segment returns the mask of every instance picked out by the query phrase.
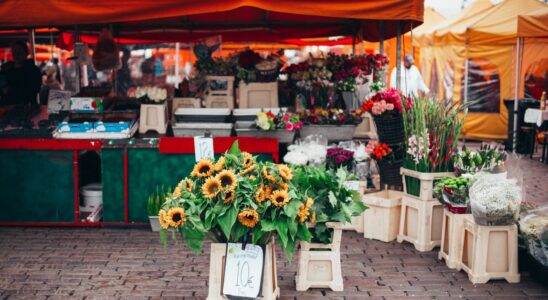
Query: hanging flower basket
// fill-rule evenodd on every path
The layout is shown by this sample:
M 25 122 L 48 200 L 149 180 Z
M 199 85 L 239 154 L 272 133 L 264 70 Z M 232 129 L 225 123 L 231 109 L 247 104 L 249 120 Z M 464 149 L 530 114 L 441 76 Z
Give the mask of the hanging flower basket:
M 401 114 L 394 116 L 395 115 L 383 116 L 381 117 L 373 115 L 373 117 L 377 130 L 378 137 L 380 142 L 388 144 L 398 144 L 404 142 L 404 130 L 402 118 Z

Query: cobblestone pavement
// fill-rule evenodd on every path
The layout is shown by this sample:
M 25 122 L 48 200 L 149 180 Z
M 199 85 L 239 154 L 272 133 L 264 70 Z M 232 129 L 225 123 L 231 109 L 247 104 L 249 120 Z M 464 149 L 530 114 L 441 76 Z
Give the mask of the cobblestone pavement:
M 156 299 L 160 298 L 187 299 L 203 299 L 207 296 L 208 260 L 209 244 L 205 245 L 203 253 L 196 257 L 186 246 L 180 244 L 162 248 L 157 234 L 144 229 L 72 228 L 0 228 L 0 299 L 114 299 Z M 437 261 L 437 252 L 418 253 L 410 244 L 386 243 L 364 239 L 361 235 L 354 232 L 344 232 L 341 253 L 345 290 L 340 292 L 318 289 L 301 292 L 295 292 L 296 257 L 292 264 L 287 262 L 282 253 L 278 251 L 278 276 L 282 299 L 315 299 L 323 297 L 330 299 L 394 299 L 411 296 L 428 299 L 548 299 L 548 289 L 533 280 L 527 273 L 522 273 L 521 284 L 509 284 L 504 281 L 496 281 L 481 285 L 472 285 L 464 273 L 448 269 L 443 262 Z

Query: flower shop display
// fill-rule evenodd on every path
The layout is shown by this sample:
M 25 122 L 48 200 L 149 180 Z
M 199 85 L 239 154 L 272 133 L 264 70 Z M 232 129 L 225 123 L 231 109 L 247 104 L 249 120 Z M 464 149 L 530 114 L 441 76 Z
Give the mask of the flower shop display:
M 200 252 L 205 238 L 212 240 L 212 250 L 217 250 L 227 242 L 248 242 L 266 247 L 273 247 L 272 241 L 275 235 L 287 258 L 291 261 L 297 240 L 311 241 L 311 234 L 306 225 L 306 221 L 311 217 L 307 203 L 314 200 L 308 198 L 303 190 L 297 188 L 294 182 L 294 172 L 290 167 L 267 162 L 261 163 L 248 153 L 239 151 L 237 140 L 230 150 L 216 161 L 205 159 L 198 162 L 191 173 L 179 183 L 172 196 L 162 206 L 159 217 L 161 227 L 160 238 L 166 244 L 168 240 L 168 229 L 173 228 L 174 232 L 178 232 L 196 254 Z M 217 251 L 212 251 L 210 268 L 220 268 L 219 259 L 224 253 Z M 210 282 L 219 282 L 216 274 L 210 273 Z M 209 296 L 216 299 L 221 296 L 215 294 Z M 274 272 L 274 270 L 265 270 L 265 272 Z M 173 238 L 178 239 L 174 233 Z
M 505 164 L 506 154 L 503 150 L 499 150 L 498 147 L 486 144 L 482 144 L 478 151 L 471 151 L 463 145 L 462 151 L 459 151 L 455 156 L 454 168 L 457 173 L 469 173 L 474 174 L 479 172 L 502 173 L 506 172 Z
M 277 80 L 280 69 L 283 64 L 278 53 L 269 55 L 265 58 L 261 57 L 258 53 L 250 49 L 248 49 L 238 54 L 237 77 L 239 80 L 239 108 L 254 108 L 275 107 L 279 107 L 278 94 L 278 84 Z
M 296 131 L 302 127 L 302 123 L 299 119 L 299 116 L 291 112 L 288 112 L 284 110 L 280 110 L 276 115 L 271 111 L 261 111 L 257 113 L 254 123 L 251 128 L 247 122 L 240 122 L 236 124 L 236 132 L 238 136 L 270 137 L 275 138 L 281 143 L 291 143 L 294 139 Z
M 325 67 L 325 60 L 321 59 L 313 59 L 296 64 L 290 65 L 283 70 L 283 74 L 287 74 L 290 87 L 294 88 L 301 97 L 297 97 L 305 103 L 299 103 L 306 108 L 322 107 L 325 108 L 329 102 L 334 101 L 334 85 L 332 81 L 333 73 Z
M 432 195 L 443 204 L 446 205 L 449 211 L 456 214 L 463 214 L 467 213 L 469 205 L 469 189 L 472 179 L 472 175 L 463 175 L 457 178 L 453 177 L 446 177 L 439 180 L 436 184 Z
M 165 189 L 163 185 L 160 189 L 156 188 L 155 192 L 151 194 L 148 198 L 147 203 L 147 212 L 152 232 L 159 232 L 161 227 L 159 221 L 159 217 L 158 217 L 162 204 L 168 196 L 172 193 L 170 188 Z
M 378 240 L 385 242 L 390 242 L 396 239 L 399 230 L 401 209 L 402 192 L 391 190 L 382 190 L 384 191 L 366 194 L 363 198 L 363 202 L 369 208 L 363 213 L 364 229 L 364 237 L 366 238 Z
M 402 107 L 403 121 L 405 132 L 405 155 L 402 171 L 404 186 L 404 192 L 408 195 L 427 201 L 434 199 L 432 193 L 434 180 L 448 176 L 452 176 L 454 155 L 457 148 L 457 139 L 463 124 L 463 117 L 458 114 L 463 110 L 461 105 L 448 104 L 426 97 L 420 97 L 407 101 Z
M 520 206 L 522 199 L 522 192 L 515 179 L 502 179 L 481 174 L 475 179 L 470 188 L 470 203 L 475 222 L 480 225 L 491 226 L 510 225 L 515 223 L 519 216 Z
M 369 99 L 363 102 L 362 106 L 354 113 L 359 116 L 367 112 L 371 113 L 377 129 L 377 133 L 380 141 L 391 145 L 402 143 L 404 140 L 404 132 L 402 116 L 402 106 L 399 93 L 396 89 L 393 88 L 377 93 Z
M 328 109 L 316 108 L 300 113 L 300 118 L 303 123 L 303 127 L 300 130 L 300 136 L 303 137 L 316 134 L 322 134 L 326 136 L 329 142 L 345 140 L 352 140 L 357 125 L 361 122 L 360 118 L 351 113 L 343 111 L 342 109 Z
M 520 275 L 518 272 L 518 248 L 517 244 L 518 238 L 516 224 L 495 226 L 485 226 L 479 225 L 475 222 L 475 218 L 470 215 L 464 215 L 464 221 L 462 239 L 460 244 L 463 248 L 460 252 L 460 265 L 467 274 L 470 281 L 474 284 L 486 283 L 490 280 L 504 279 L 510 283 L 519 283 L 520 279 Z
M 301 209 L 303 219 L 308 218 L 312 237 L 311 242 L 301 241 L 301 248 L 299 252 L 299 259 L 296 279 L 297 291 L 303 291 L 313 287 L 328 287 L 335 291 L 343 291 L 343 286 L 340 259 L 340 247 L 343 223 L 350 223 L 353 217 L 361 215 L 366 209 L 358 193 L 347 188 L 345 183 L 348 179 L 348 173 L 341 167 L 337 171 L 309 166 L 296 168 L 294 174 L 295 184 L 300 190 L 304 190 L 307 196 L 314 200 L 307 201 L 306 206 Z

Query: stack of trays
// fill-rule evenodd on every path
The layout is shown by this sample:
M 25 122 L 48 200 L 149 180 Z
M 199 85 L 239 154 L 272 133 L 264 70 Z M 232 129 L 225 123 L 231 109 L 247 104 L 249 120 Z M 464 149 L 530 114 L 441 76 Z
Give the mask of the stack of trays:
M 202 136 L 207 133 L 215 137 L 224 136 L 230 136 L 233 125 L 231 122 L 231 111 L 227 108 L 178 108 L 175 112 L 176 123 L 172 126 L 173 130 L 174 136 L 181 137 Z

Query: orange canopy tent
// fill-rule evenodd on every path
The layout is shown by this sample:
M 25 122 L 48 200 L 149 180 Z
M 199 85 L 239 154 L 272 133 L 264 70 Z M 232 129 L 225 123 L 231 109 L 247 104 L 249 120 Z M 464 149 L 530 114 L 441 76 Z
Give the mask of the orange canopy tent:
M 277 41 L 288 38 L 331 36 L 351 33 L 362 29 L 364 39 L 374 41 L 379 39 L 379 19 L 384 21 L 384 38 L 395 37 L 398 21 L 407 21 L 402 24 L 404 32 L 422 23 L 423 9 L 423 0 L 385 0 L 381 1 L 347 0 L 332 1 L 320 0 L 279 0 L 275 1 L 263 0 L 212 0 L 206 1 L 184 0 L 151 1 L 147 0 L 118 1 L 96 0 L 82 1 L 28 0 L 26 1 L 1 1 L 0 6 L 0 28 L 46 27 L 50 26 L 63 27 L 77 25 L 82 27 L 105 24 L 119 24 L 114 29 L 128 30 L 159 37 L 168 34 L 177 35 L 181 42 L 221 33 L 225 41 Z M 162 31 L 170 28 L 179 30 L 174 32 Z
M 518 16 L 517 25 L 518 36 L 528 38 L 548 38 L 548 6 L 542 9 L 528 14 Z

